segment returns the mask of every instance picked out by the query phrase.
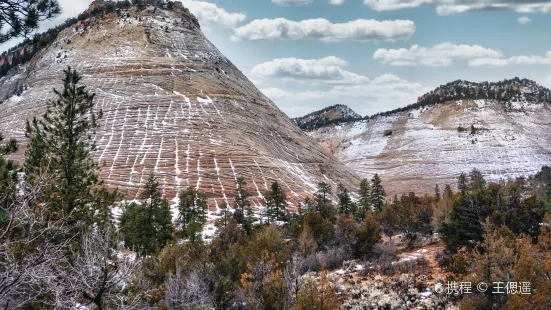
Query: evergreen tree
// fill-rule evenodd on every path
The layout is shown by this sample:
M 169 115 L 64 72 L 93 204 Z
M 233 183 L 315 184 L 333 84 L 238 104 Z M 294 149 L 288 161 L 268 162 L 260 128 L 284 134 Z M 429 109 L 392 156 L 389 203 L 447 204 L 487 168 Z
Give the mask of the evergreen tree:
M 339 201 L 339 213 L 349 215 L 354 212 L 354 206 L 349 194 L 348 191 L 344 185 L 339 183 L 337 189 L 337 197 Z
M 459 177 L 458 178 L 458 190 L 460 191 L 461 195 L 465 195 L 468 189 L 468 184 L 467 177 L 465 173 L 461 173 Z
M 0 25 L 0 44 L 17 37 L 26 37 L 38 29 L 40 22 L 51 19 L 59 14 L 61 11 L 59 4 L 56 0 L 3 0 L 0 2 L 2 9 L 0 12 L 0 19 L 3 21 Z M 4 28 L 8 25 L 8 29 Z
M 316 206 L 317 210 L 323 218 L 327 219 L 333 216 L 334 212 L 332 203 L 330 199 L 331 191 L 331 185 L 321 181 L 318 185 L 318 190 L 315 194 L 316 200 Z
M 228 221 L 230 214 L 229 207 L 226 201 L 223 201 L 219 208 L 221 209 L 221 213 L 222 217 L 221 222 L 224 228 L 225 227 L 226 227 L 228 223 Z
M 375 211 L 380 212 L 382 211 L 382 208 L 386 199 L 386 193 L 382 185 L 381 179 L 378 174 L 375 174 L 371 181 L 372 181 L 371 190 L 370 201 Z
M 242 176 L 237 177 L 236 184 L 236 196 L 234 200 L 234 208 L 235 210 L 233 214 L 234 218 L 248 233 L 252 233 L 252 218 L 253 212 L 249 200 L 249 194 L 245 187 L 247 183 Z
M 96 224 L 101 228 L 110 225 L 110 213 L 109 208 L 117 198 L 117 194 L 109 192 L 98 178 L 97 167 L 90 154 L 95 148 L 93 137 L 102 114 L 101 109 L 97 114 L 94 110 L 94 94 L 89 93 L 81 83 L 81 76 L 69 67 L 65 72 L 63 91 L 53 90 L 58 99 L 47 102 L 47 110 L 41 119 L 34 118 L 31 122 L 27 122 L 26 135 L 30 139 L 26 155 L 25 169 L 30 183 L 39 174 L 46 172 L 55 184 L 44 191 L 44 195 L 57 198 L 49 205 L 52 219 L 69 216 L 69 223 L 74 225 L 80 220 L 86 225 Z M 102 218 L 96 215 L 103 214 Z
M 180 194 L 180 200 L 178 205 L 179 213 L 178 224 L 180 224 L 185 234 L 189 237 L 192 242 L 195 242 L 199 234 L 202 230 L 202 226 L 206 220 L 207 206 L 207 200 L 204 194 L 191 187 L 189 187 Z
M 277 181 L 275 181 L 271 184 L 270 188 L 266 193 L 267 210 L 268 224 L 269 224 L 270 219 L 273 220 L 281 221 L 286 219 L 286 196 L 283 190 Z
M 9 221 L 9 215 L 16 197 L 16 186 L 18 182 L 17 171 L 18 173 L 18 167 L 13 161 L 4 159 L 4 156 L 14 152 L 18 149 L 17 142 L 14 140 L 10 140 L 4 146 L 0 146 L 0 229 Z M 4 140 L 0 133 L 0 142 Z
M 154 176 L 150 176 L 147 181 L 142 192 L 139 197 L 142 201 L 141 204 L 131 204 L 127 206 L 122 215 L 120 227 L 128 246 L 133 247 L 137 253 L 143 256 L 156 253 L 164 247 L 172 238 L 173 227 L 172 218 L 168 201 L 162 197 L 158 183 Z
M 381 241 L 381 229 L 379 224 L 374 218 L 373 214 L 368 214 L 359 230 L 355 233 L 356 235 L 355 242 L 353 245 L 354 253 L 357 258 L 364 258 L 370 254 L 373 248 L 373 246 Z
M 119 230 L 122 236 L 123 241 L 127 247 L 136 251 L 139 251 L 139 248 L 142 242 L 142 226 L 141 226 L 144 221 L 143 216 L 144 216 L 142 207 L 138 204 L 133 202 L 122 206 L 122 213 L 119 218 Z
M 371 199 L 371 188 L 369 180 L 365 178 L 361 180 L 360 185 L 359 191 L 358 193 L 360 197 L 358 209 L 358 214 L 361 219 L 363 219 L 365 215 L 365 213 L 372 210 Z

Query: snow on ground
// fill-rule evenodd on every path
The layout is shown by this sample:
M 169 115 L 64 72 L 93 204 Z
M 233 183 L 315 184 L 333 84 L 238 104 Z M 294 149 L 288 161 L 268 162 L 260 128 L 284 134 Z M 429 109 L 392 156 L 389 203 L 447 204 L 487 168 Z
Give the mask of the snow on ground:
M 455 102 L 422 109 L 418 109 L 363 121 L 319 129 L 309 134 L 318 140 L 330 142 L 337 157 L 363 177 L 369 177 L 378 172 L 392 193 L 401 192 L 405 189 L 422 190 L 427 192 L 433 188 L 436 183 L 445 184 L 455 184 L 455 178 L 462 172 L 467 172 L 475 168 L 481 171 L 489 181 L 525 176 L 532 174 L 551 161 L 551 148 L 547 143 L 551 138 L 551 124 L 548 120 L 551 115 L 549 108 L 541 104 L 522 102 L 512 102 L 512 108 L 507 108 L 501 103 L 491 100 L 460 100 Z M 478 129 L 474 136 L 470 132 L 471 125 Z M 459 126 L 467 129 L 462 132 L 456 131 Z M 386 130 L 392 130 L 392 134 L 384 135 Z

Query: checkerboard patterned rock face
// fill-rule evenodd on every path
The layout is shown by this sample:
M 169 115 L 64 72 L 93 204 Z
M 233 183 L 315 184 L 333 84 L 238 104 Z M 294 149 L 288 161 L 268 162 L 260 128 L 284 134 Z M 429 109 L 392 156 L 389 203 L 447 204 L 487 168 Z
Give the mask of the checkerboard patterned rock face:
M 54 44 L 42 51 L 28 64 L 0 79 L 0 98 L 9 98 L 0 105 L 0 129 L 6 137 L 15 137 L 24 142 L 24 124 L 26 119 L 43 113 L 47 100 L 53 98 L 52 88 L 61 86 L 62 70 L 70 66 L 83 75 L 83 81 L 96 96 L 97 108 L 102 108 L 104 116 L 96 135 L 97 149 L 93 154 L 101 169 L 101 176 L 110 186 L 120 189 L 129 200 L 137 197 L 140 187 L 151 173 L 157 176 L 168 199 L 176 198 L 177 192 L 188 186 L 196 187 L 209 194 L 211 208 L 225 201 L 232 202 L 236 186 L 235 181 L 238 176 L 244 176 L 254 206 L 263 203 L 263 193 L 273 180 L 279 181 L 288 193 L 288 197 L 295 202 L 314 192 L 317 182 L 324 181 L 335 186 L 339 181 L 351 187 L 359 180 L 351 171 L 326 152 L 311 138 L 304 134 L 228 60 L 204 37 L 195 19 L 179 9 L 171 10 L 141 11 L 133 8 L 118 15 L 113 13 L 102 19 L 88 19 L 82 26 L 62 31 Z M 13 90 L 23 84 L 25 91 L 19 96 L 13 95 Z

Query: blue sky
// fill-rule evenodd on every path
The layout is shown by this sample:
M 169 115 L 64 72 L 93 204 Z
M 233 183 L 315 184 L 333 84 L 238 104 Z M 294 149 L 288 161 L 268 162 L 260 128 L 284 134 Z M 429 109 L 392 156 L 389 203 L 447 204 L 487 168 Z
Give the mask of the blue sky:
M 275 0 L 179 0 L 197 16 L 207 37 L 241 70 L 291 118 L 334 104 L 346 104 L 362 115 L 388 110 L 415 102 L 417 97 L 439 85 L 458 79 L 477 81 L 494 81 L 514 77 L 529 78 L 551 88 L 551 1 L 533 0 Z M 59 0 L 66 12 L 57 20 L 63 20 L 87 7 L 89 0 Z

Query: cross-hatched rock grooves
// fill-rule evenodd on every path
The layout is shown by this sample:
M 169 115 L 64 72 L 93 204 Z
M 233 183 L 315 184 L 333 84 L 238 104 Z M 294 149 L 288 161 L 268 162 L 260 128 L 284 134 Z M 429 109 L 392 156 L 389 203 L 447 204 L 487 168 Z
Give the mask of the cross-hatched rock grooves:
M 55 43 L 41 52 L 39 58 L 31 69 L 27 66 L 14 70 L 0 80 L 0 98 L 11 97 L 0 105 L 0 130 L 8 137 L 14 137 L 24 141 L 24 120 L 44 113 L 47 100 L 53 98 L 52 88 L 61 88 L 62 70 L 70 66 L 82 74 L 84 83 L 96 96 L 97 109 L 102 108 L 104 116 L 96 135 L 97 149 L 93 154 L 100 166 L 101 176 L 107 184 L 123 192 L 127 200 L 137 198 L 141 186 L 151 173 L 157 177 L 167 198 L 177 201 L 177 192 L 189 186 L 197 188 L 208 194 L 210 207 L 214 208 L 226 200 L 231 204 L 236 190 L 236 177 L 244 176 L 253 205 L 264 205 L 263 193 L 274 180 L 279 181 L 293 204 L 314 192 L 317 182 L 329 179 L 334 188 L 339 181 L 353 189 L 358 180 L 357 176 L 301 131 L 230 62 L 205 38 L 193 18 L 180 9 L 148 11 L 133 7 L 120 15 L 130 14 L 130 18 L 122 18 L 113 13 L 100 20 L 89 19 L 86 29 L 67 29 L 61 32 Z M 28 87 L 21 96 L 13 96 L 9 92 L 15 83 L 23 83 Z
M 551 107 L 546 103 L 513 100 L 506 103 L 485 99 L 459 100 L 391 114 L 386 116 L 378 116 L 371 119 L 320 128 L 309 134 L 334 153 L 336 157 L 363 177 L 370 177 L 375 173 L 381 174 L 383 182 L 389 196 L 398 195 L 412 191 L 419 193 L 433 193 L 436 183 L 442 189 L 445 184 L 456 185 L 457 178 L 461 172 L 468 172 L 475 168 L 482 172 L 488 180 L 493 181 L 532 175 L 538 171 L 542 166 L 551 164 Z M 472 124 L 475 128 L 475 134 L 471 133 Z

